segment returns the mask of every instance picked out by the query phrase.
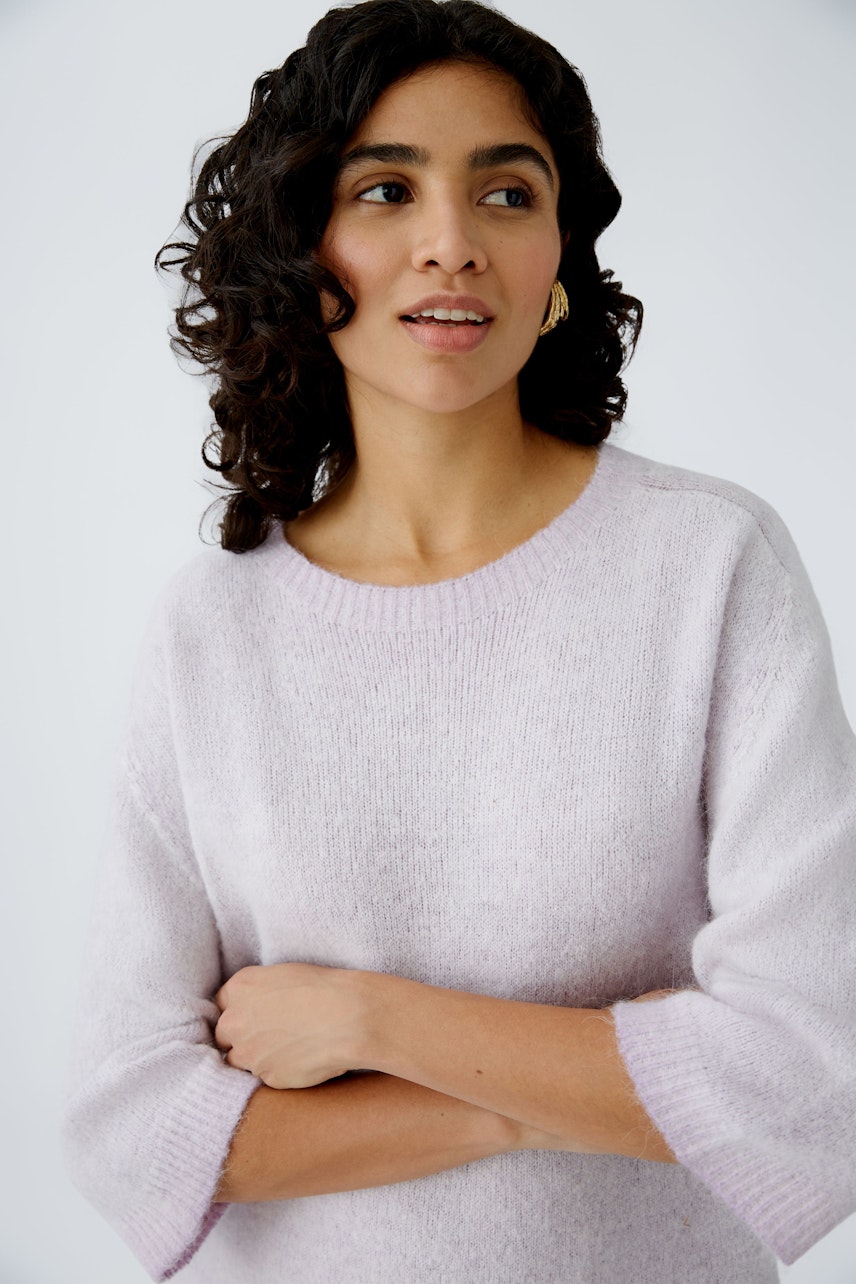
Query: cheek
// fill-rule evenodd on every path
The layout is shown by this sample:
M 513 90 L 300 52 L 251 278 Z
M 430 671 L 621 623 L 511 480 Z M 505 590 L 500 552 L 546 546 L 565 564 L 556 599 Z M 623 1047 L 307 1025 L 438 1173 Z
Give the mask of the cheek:
M 562 243 L 557 229 L 555 238 L 543 235 L 533 238 L 529 244 L 519 246 L 513 256 L 513 276 L 511 288 L 526 311 L 538 312 L 547 306 L 551 288 L 557 277 L 562 251 Z
M 331 223 L 325 232 L 318 247 L 317 258 L 334 272 L 350 292 L 355 294 L 362 283 L 369 282 L 378 276 L 388 256 L 385 250 L 376 246 L 356 229 Z
M 546 285 L 547 293 L 556 279 L 563 251 L 562 244 L 557 234 L 555 244 L 546 246 L 542 243 L 538 252 L 534 253 L 533 276 L 542 286 Z
M 554 258 L 528 263 L 529 270 L 525 278 L 521 278 L 519 295 L 527 315 L 540 321 L 549 305 L 551 288 L 557 277 L 557 264 Z

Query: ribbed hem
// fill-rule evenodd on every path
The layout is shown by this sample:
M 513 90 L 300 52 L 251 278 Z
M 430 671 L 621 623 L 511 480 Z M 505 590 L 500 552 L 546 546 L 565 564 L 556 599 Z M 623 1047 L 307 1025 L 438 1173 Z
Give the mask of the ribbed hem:
M 461 577 L 427 584 L 388 586 L 350 580 L 315 564 L 286 541 L 281 525 L 273 527 L 266 541 L 251 555 L 261 557 L 274 575 L 280 576 L 291 600 L 298 599 L 301 609 L 332 623 L 361 630 L 394 631 L 418 628 L 453 627 L 460 622 L 489 615 L 542 582 L 558 567 L 588 544 L 601 525 L 617 510 L 637 480 L 656 464 L 605 441 L 598 448 L 598 460 L 592 477 L 577 499 L 540 531 L 499 558 Z
M 164 1116 L 159 1122 L 159 1133 L 170 1139 L 170 1149 L 156 1155 L 147 1175 L 140 1180 L 141 1199 L 130 1217 L 117 1228 L 154 1281 L 163 1281 L 174 1275 L 189 1261 L 228 1206 L 211 1203 L 234 1131 L 251 1095 L 260 1084 L 256 1077 L 225 1065 L 213 1048 L 186 1079 L 182 1094 L 164 1104 Z
M 643 1105 L 679 1161 L 727 1204 L 784 1263 L 789 1266 L 853 1211 L 832 1203 L 819 1178 L 793 1166 L 783 1166 L 781 1158 L 758 1147 L 752 1149 L 730 1123 L 727 1106 L 716 1097 L 716 1085 L 698 1037 L 698 1023 L 710 1016 L 699 1005 L 720 1004 L 708 996 L 690 992 L 641 1003 L 621 1002 L 612 1006 L 619 1049 Z

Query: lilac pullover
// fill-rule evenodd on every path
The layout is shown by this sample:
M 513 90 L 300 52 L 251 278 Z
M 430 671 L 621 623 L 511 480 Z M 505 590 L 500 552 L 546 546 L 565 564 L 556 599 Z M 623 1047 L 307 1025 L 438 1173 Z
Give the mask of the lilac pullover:
M 142 648 L 117 770 L 89 944 L 64 1136 L 73 1178 L 157 1281 L 176 1273 L 203 1284 L 766 1284 L 856 1208 L 856 743 L 841 706 L 826 627 L 792 539 L 774 510 L 740 486 L 642 458 L 606 442 L 587 490 L 543 530 L 492 563 L 451 581 L 402 587 L 355 583 L 311 563 L 275 529 L 261 547 L 241 556 L 210 548 L 183 566 L 159 595 Z M 258 1079 L 224 1064 L 212 1043 L 213 993 L 241 966 L 298 960 L 391 973 L 445 987 L 546 1004 L 613 1008 L 621 1051 L 642 1102 L 681 1162 L 671 1166 L 618 1156 L 534 1151 L 505 1153 L 418 1180 L 344 1193 L 230 1207 L 210 1203 L 232 1134 Z M 667 986 L 680 992 L 639 1005 L 626 1000 Z

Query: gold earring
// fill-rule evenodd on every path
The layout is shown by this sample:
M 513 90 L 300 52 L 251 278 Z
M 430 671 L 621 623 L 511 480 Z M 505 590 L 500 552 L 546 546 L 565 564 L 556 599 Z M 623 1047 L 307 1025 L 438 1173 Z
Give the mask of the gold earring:
M 557 278 L 551 288 L 550 305 L 548 314 L 539 332 L 539 337 L 554 329 L 558 322 L 567 319 L 569 312 L 568 298 L 565 289 Z

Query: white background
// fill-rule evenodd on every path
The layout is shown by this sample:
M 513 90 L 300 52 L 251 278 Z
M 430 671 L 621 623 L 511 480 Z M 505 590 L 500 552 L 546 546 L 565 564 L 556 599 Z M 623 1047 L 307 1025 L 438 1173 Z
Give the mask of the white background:
M 105 817 L 107 783 L 135 653 L 151 602 L 170 572 L 200 550 L 198 522 L 211 497 L 198 452 L 209 421 L 205 385 L 179 369 L 167 346 L 170 295 L 152 271 L 152 255 L 174 231 L 185 199 L 193 144 L 241 124 L 255 76 L 282 62 L 328 5 L 312 0 L 288 8 L 284 0 L 148 0 L 145 6 L 105 0 L 0 0 L 2 359 L 4 576 L 3 691 L 8 734 L 4 756 L 3 1020 L 0 1281 L 4 1284 L 130 1284 L 147 1278 L 118 1239 L 72 1188 L 59 1161 L 57 1120 L 95 861 Z M 645 335 L 628 375 L 631 396 L 627 424 L 614 440 L 639 453 L 735 480 L 770 500 L 787 522 L 807 564 L 830 629 L 845 706 L 856 723 L 856 613 L 854 609 L 853 220 L 854 4 L 840 0 L 505 0 L 504 12 L 549 39 L 584 72 L 602 122 L 608 162 L 624 195 L 624 209 L 601 241 L 601 259 L 646 305 Z M 851 1217 L 781 1276 L 792 1284 L 855 1284 L 856 1217 Z

